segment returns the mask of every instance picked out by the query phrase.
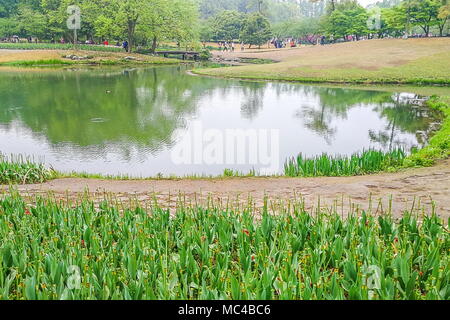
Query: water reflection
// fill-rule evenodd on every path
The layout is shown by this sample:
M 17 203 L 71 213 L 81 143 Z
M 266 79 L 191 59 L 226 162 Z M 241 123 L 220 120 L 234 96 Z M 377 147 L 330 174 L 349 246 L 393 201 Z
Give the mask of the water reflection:
M 241 105 L 241 113 L 243 118 L 249 119 L 253 119 L 257 116 L 259 111 L 263 108 L 264 104 L 264 95 L 266 84 L 264 83 L 259 83 L 248 83 L 242 87 L 242 92 L 245 97 L 244 101 Z
M 353 108 L 362 107 L 372 107 L 376 111 L 379 116 L 388 120 L 386 126 L 381 130 L 369 130 L 369 137 L 372 142 L 377 142 L 385 149 L 391 150 L 400 147 L 409 149 L 415 145 L 422 148 L 428 140 L 429 135 L 436 130 L 436 119 L 439 117 L 437 113 L 425 107 L 414 106 L 408 103 L 410 100 L 419 97 L 411 94 L 370 91 L 351 90 L 353 89 L 319 88 L 305 88 L 306 92 L 312 92 L 318 96 L 318 104 L 314 101 L 309 104 L 304 104 L 296 113 L 296 117 L 304 121 L 305 126 L 324 138 L 330 146 L 333 142 L 333 138 L 339 130 L 338 126 L 334 125 L 336 119 L 347 119 L 349 111 Z M 418 141 L 407 141 L 398 137 L 404 132 L 416 134 Z
M 284 83 L 251 82 L 197 77 L 186 74 L 186 66 L 141 69 L 79 70 L 29 73 L 18 72 L 0 73 L 0 151 L 38 155 L 58 169 L 67 171 L 74 170 L 115 174 L 119 172 L 137 175 L 204 173 L 218 174 L 231 165 L 215 166 L 196 165 L 181 167 L 171 163 L 170 150 L 180 142 L 194 120 L 201 121 L 205 127 L 222 130 L 230 128 L 280 129 L 280 164 L 286 158 L 301 152 L 311 156 L 322 152 L 346 154 L 370 147 L 384 148 L 421 146 L 426 142 L 436 120 L 434 115 L 424 108 L 412 107 L 405 102 L 405 95 L 384 92 L 316 87 Z M 252 168 L 244 165 L 236 168 L 243 171 Z
M 424 146 L 433 132 L 437 129 L 436 122 L 438 115 L 429 109 L 409 104 L 410 99 L 417 99 L 418 96 L 411 94 L 403 94 L 398 93 L 391 95 L 391 103 L 381 103 L 374 107 L 376 111 L 389 121 L 383 129 L 376 132 L 370 130 L 369 135 L 372 141 L 377 142 L 385 148 L 391 150 L 394 148 L 407 146 L 410 148 L 414 146 L 405 141 L 398 138 L 398 134 L 402 132 L 408 132 L 416 135 L 418 146 Z

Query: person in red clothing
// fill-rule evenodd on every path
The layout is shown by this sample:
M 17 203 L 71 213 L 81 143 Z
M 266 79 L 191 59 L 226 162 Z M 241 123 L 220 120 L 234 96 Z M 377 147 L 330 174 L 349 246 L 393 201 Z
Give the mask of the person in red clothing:
M 103 44 L 106 46 L 110 45 L 109 44 L 108 40 L 105 40 Z

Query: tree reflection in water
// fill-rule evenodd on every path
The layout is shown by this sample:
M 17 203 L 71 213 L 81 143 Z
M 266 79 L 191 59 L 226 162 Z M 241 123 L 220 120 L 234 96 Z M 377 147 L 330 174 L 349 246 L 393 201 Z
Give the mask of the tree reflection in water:
M 387 119 L 388 123 L 384 130 L 376 132 L 372 130 L 369 130 L 370 141 L 379 143 L 383 148 L 391 150 L 400 147 L 413 147 L 413 145 L 406 146 L 407 142 L 397 139 L 397 133 L 409 133 L 416 134 L 419 145 L 418 147 L 422 147 L 428 139 L 430 134 L 435 129 L 436 120 L 438 116 L 435 112 L 425 107 L 414 106 L 409 103 L 410 99 L 415 98 L 419 96 L 399 93 L 393 94 L 386 92 L 355 90 L 351 89 L 319 88 L 305 87 L 305 91 L 317 94 L 318 102 L 306 103 L 296 112 L 296 116 L 304 121 L 305 126 L 325 139 L 328 144 L 332 144 L 334 135 L 338 132 L 339 128 L 332 125 L 337 118 L 346 119 L 349 111 L 353 108 L 367 105 L 376 106 L 372 109 L 377 112 L 380 116 Z
M 324 151 L 331 154 L 357 152 L 373 143 L 385 149 L 426 144 L 436 117 L 427 109 L 410 106 L 405 100 L 407 95 L 384 92 L 313 86 L 275 82 L 255 82 L 192 76 L 186 73 L 190 66 L 165 66 L 134 69 L 79 69 L 0 73 L 0 127 L 1 151 L 27 153 L 27 148 L 15 146 L 28 144 L 33 153 L 51 158 L 51 163 L 62 168 L 73 168 L 75 163 L 83 163 L 84 169 L 93 172 L 101 171 L 114 174 L 118 169 L 151 175 L 156 170 L 168 170 L 172 172 L 193 173 L 197 168 L 178 169 L 173 166 L 168 169 L 171 150 L 190 129 L 194 120 L 200 120 L 204 127 L 221 130 L 232 129 L 276 129 L 280 131 L 280 162 L 301 152 L 314 155 Z M 201 173 L 223 172 L 223 167 L 213 169 L 201 167 Z M 355 141 L 351 138 L 354 130 L 358 132 Z

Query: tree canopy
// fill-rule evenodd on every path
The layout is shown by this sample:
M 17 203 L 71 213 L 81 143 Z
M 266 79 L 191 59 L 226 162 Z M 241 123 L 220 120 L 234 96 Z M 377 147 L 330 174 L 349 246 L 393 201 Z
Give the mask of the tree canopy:
M 260 46 L 267 42 L 271 38 L 272 34 L 269 21 L 261 13 L 255 13 L 248 16 L 244 23 L 241 33 L 240 37 L 243 42 L 247 44 L 252 45 Z
M 393 36 L 397 37 L 405 34 L 444 35 L 449 31 L 450 4 L 448 0 L 379 0 L 375 5 L 365 8 L 359 4 L 357 0 L 0 0 L 0 38 L 10 38 L 14 35 L 24 38 L 32 37 L 47 40 L 64 38 L 67 42 L 73 40 L 72 32 L 65 26 L 68 18 L 67 8 L 70 4 L 80 6 L 82 23 L 78 35 L 78 39 L 99 42 L 104 40 L 115 41 L 128 41 L 131 49 L 142 46 L 155 50 L 161 42 L 174 42 L 180 46 L 195 48 L 198 42 L 239 40 L 254 45 L 260 45 L 272 36 L 278 37 L 307 38 L 322 36 L 345 39 L 350 35 L 357 39 L 363 36 Z
M 66 28 L 66 22 L 68 18 L 67 9 L 69 5 L 78 5 L 81 10 L 82 29 L 78 32 L 80 36 L 91 40 L 95 38 L 99 41 L 106 39 L 119 41 L 128 40 L 131 49 L 135 43 L 142 44 L 154 43 L 160 40 L 174 40 L 181 44 L 189 43 L 197 39 L 198 7 L 196 0 L 44 0 L 40 1 L 30 0 L 3 0 L 0 4 L 0 37 L 10 37 L 16 34 L 23 37 L 33 37 L 49 39 L 63 37 L 72 41 L 72 32 Z

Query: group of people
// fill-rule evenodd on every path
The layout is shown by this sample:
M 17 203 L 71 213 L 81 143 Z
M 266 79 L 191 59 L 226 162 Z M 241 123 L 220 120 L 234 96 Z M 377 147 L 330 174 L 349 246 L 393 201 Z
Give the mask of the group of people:
M 278 38 L 274 38 L 269 41 L 268 47 L 272 46 L 278 49 L 287 48 L 287 47 L 294 48 L 299 46 L 303 44 L 304 43 L 311 44 L 324 45 L 328 43 L 331 43 L 335 40 L 331 36 L 328 40 L 323 34 L 322 36 L 318 35 L 313 35 L 315 36 L 311 36 L 304 38 L 299 39 L 291 38 L 282 39 Z
M 61 37 L 58 41 L 58 43 L 63 44 L 67 43 L 66 42 L 64 38 L 65 37 Z M 50 43 L 55 44 L 56 44 L 56 42 L 55 38 L 52 37 L 50 41 Z
M 0 42 L 18 43 L 20 42 L 20 40 L 19 36 L 15 35 L 14 36 L 8 37 L 6 37 L 0 38 Z
M 234 52 L 235 50 L 235 46 L 234 42 L 230 42 L 224 41 L 226 42 L 219 42 L 219 50 L 225 52 Z
M 129 44 L 127 40 L 123 41 L 125 42 L 120 43 L 118 40 L 115 45 L 117 47 L 122 47 L 127 53 L 129 50 Z M 104 40 L 103 43 L 104 46 L 108 46 L 110 45 L 109 40 Z M 90 40 L 88 40 L 87 39 L 86 44 L 95 44 L 94 41 Z
M 299 43 L 298 41 L 292 38 L 287 39 L 283 39 L 273 38 L 270 42 L 271 45 L 278 49 L 282 48 L 291 47 L 291 48 L 296 47 Z
M 117 41 L 115 46 L 118 47 L 122 47 L 127 53 L 129 50 L 129 44 L 127 40 L 125 40 L 122 44 L 118 41 Z M 110 45 L 108 40 L 104 40 L 103 43 L 104 46 L 108 46 Z
M 38 43 L 38 38 L 36 37 L 34 38 L 30 36 L 30 37 L 27 38 L 27 42 L 30 43 L 34 43 L 32 42 L 37 43 Z
M 284 39 L 274 38 L 271 41 L 270 39 L 270 44 L 273 45 L 276 49 L 280 49 L 289 47 L 293 48 L 297 47 L 297 46 L 302 43 L 298 40 L 293 38 Z

